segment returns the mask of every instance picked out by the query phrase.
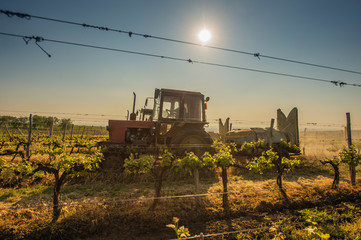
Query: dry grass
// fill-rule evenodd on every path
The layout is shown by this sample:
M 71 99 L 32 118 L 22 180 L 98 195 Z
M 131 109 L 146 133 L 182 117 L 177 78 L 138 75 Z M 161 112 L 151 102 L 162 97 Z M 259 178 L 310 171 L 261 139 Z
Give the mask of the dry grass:
M 306 131 L 300 132 L 300 140 L 301 144 L 300 145 L 302 151 L 303 149 L 303 154 L 309 157 L 315 157 L 319 159 L 322 158 L 329 158 L 337 154 L 341 150 L 343 146 L 347 146 L 347 140 L 344 129 L 339 131 L 335 130 L 336 131 Z M 361 146 L 361 130 L 352 131 L 352 142 L 357 146 L 360 152 Z
M 186 225 L 194 235 L 202 231 L 206 233 L 228 231 L 232 222 L 246 228 L 256 227 L 263 223 L 265 214 L 276 214 L 283 211 L 293 211 L 309 207 L 333 205 L 345 201 L 354 201 L 361 196 L 361 180 L 357 181 L 357 187 L 350 187 L 349 182 L 349 174 L 347 166 L 341 166 L 341 182 L 339 190 L 331 190 L 333 171 L 331 166 L 323 165 L 318 161 L 335 154 L 326 149 L 339 146 L 342 141 L 332 139 L 334 135 L 312 136 L 308 133 L 307 138 L 302 140 L 306 150 L 306 156 L 301 156 L 301 166 L 284 177 L 284 184 L 289 202 L 285 202 L 284 198 L 276 188 L 275 173 L 271 170 L 267 171 L 262 175 L 251 173 L 245 170 L 231 169 L 228 188 L 231 209 L 230 216 L 225 216 L 222 207 L 222 195 L 218 194 L 223 191 L 221 180 L 218 172 L 216 175 L 208 173 L 201 174 L 201 184 L 200 193 L 210 193 L 199 201 L 195 198 L 182 198 L 162 200 L 154 212 L 148 210 L 152 200 L 144 200 L 153 196 L 153 179 L 149 176 L 131 176 L 126 174 L 108 173 L 83 174 L 78 177 L 71 178 L 62 189 L 61 202 L 69 205 L 62 207 L 62 213 L 58 223 L 50 224 L 51 219 L 52 175 L 44 175 L 38 184 L 19 185 L 15 188 L 2 188 L 0 194 L 0 238 L 7 239 L 69 239 L 84 238 L 95 239 L 99 238 L 118 239 L 119 235 L 129 239 L 166 239 L 174 237 L 172 230 L 165 228 L 166 224 L 170 223 L 173 216 L 181 218 L 181 225 Z M 169 174 L 162 188 L 163 196 L 186 195 L 194 193 L 194 185 L 192 176 Z M 346 232 L 353 227 L 359 229 L 359 219 L 354 225 L 345 222 L 343 226 Z M 121 199 L 139 199 L 139 201 L 122 202 Z
M 16 192 L 13 197 L 9 197 L 1 201 L 1 207 L 6 209 L 0 211 L 0 221 L 1 237 L 10 239 L 15 238 L 41 238 L 48 233 L 56 239 L 61 235 L 66 239 L 73 238 L 67 234 L 74 234 L 82 239 L 102 232 L 98 237 L 104 238 L 113 236 L 117 233 L 128 234 L 129 238 L 136 236 L 143 240 L 153 232 L 155 239 L 172 237 L 172 232 L 165 228 L 166 224 L 170 223 L 173 216 L 180 217 L 187 226 L 195 233 L 202 231 L 208 232 L 227 231 L 229 223 L 223 215 L 222 202 L 222 196 L 215 193 L 222 193 L 222 186 L 220 178 L 203 178 L 201 182 L 201 192 L 214 194 L 202 198 L 201 204 L 194 198 L 186 198 L 162 200 L 155 211 L 149 212 L 150 200 L 140 201 L 121 202 L 120 200 L 137 198 L 141 200 L 153 196 L 152 182 L 148 181 L 137 183 L 115 183 L 111 185 L 100 182 L 84 182 L 80 184 L 69 184 L 64 187 L 61 202 L 69 204 L 63 207 L 62 215 L 57 223 L 49 226 L 51 219 L 51 187 L 41 185 L 32 187 L 27 190 L 23 189 L 11 190 Z M 264 213 L 275 213 L 284 209 L 302 209 L 308 207 L 323 206 L 361 197 L 361 187 L 351 187 L 347 182 L 342 181 L 339 190 L 330 190 L 332 176 L 319 175 L 290 177 L 283 182 L 290 202 L 285 204 L 283 197 L 275 187 L 274 174 L 270 171 L 263 176 L 243 174 L 231 176 L 229 180 L 229 197 L 231 205 L 231 219 L 235 219 L 245 227 L 256 227 L 262 220 Z M 182 195 L 194 193 L 194 187 L 192 178 L 175 181 L 166 181 L 163 188 L 163 195 Z M 39 208 L 22 208 L 37 205 Z M 105 200 L 107 204 L 100 204 Z M 2 190 L 1 196 L 5 198 Z M 200 226 L 199 222 L 204 222 Z

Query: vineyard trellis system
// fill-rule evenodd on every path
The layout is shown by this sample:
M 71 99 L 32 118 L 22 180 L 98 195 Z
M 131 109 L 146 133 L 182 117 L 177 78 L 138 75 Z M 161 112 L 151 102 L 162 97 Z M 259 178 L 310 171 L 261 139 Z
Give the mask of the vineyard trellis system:
M 174 166 L 180 167 L 187 171 L 196 169 L 201 167 L 207 166 L 211 161 L 218 161 L 218 165 L 216 162 L 212 166 L 213 170 L 217 166 L 223 168 L 236 165 L 232 156 L 233 152 L 232 147 L 226 146 L 219 143 L 220 145 L 215 144 L 213 147 L 217 150 L 213 155 L 209 154 L 204 158 L 200 158 L 194 155 L 187 153 L 185 158 L 175 158 L 166 152 L 162 152 L 164 155 L 150 159 L 153 161 L 158 162 L 159 166 L 170 168 L 170 165 L 163 165 L 165 160 L 169 157 L 168 161 L 172 161 Z M 215 192 L 181 195 L 149 197 L 125 199 L 116 199 L 104 201 L 81 202 L 61 203 L 57 201 L 53 201 L 53 207 L 58 209 L 56 220 L 59 216 L 61 207 L 81 205 L 101 205 L 118 203 L 123 202 L 128 202 L 153 201 L 153 203 L 163 200 L 170 199 L 193 198 L 197 199 L 214 195 L 219 195 L 223 196 L 223 209 L 229 208 L 228 203 L 224 204 L 225 196 L 227 200 L 229 194 L 243 194 L 253 192 L 282 191 L 284 192 L 290 190 L 279 185 L 277 188 L 267 189 L 261 189 L 249 191 L 228 191 L 226 186 L 223 183 L 224 187 L 223 192 Z M 31 116 L 30 114 L 29 122 L 28 141 L 22 140 L 21 144 L 24 146 L 25 156 L 22 156 L 23 159 L 29 159 L 32 154 L 30 150 L 30 146 L 33 141 L 31 122 Z M 133 173 L 140 173 L 152 170 L 153 165 L 148 167 L 150 169 L 141 168 L 129 159 L 128 164 L 128 169 L 134 169 Z M 251 158 L 254 160 L 259 160 L 264 156 L 263 162 L 259 162 L 259 164 L 269 164 L 265 168 L 269 166 L 274 166 L 277 161 L 267 155 L 261 154 L 261 157 Z M 68 174 L 76 172 L 80 164 L 76 163 L 73 167 L 67 167 L 61 166 L 56 169 Z M 348 112 L 347 117 L 347 126 L 349 149 L 352 149 L 350 116 Z M 43 140 L 40 136 L 36 143 L 42 144 L 55 152 L 58 142 L 53 142 L 49 145 L 44 144 Z M 355 162 L 349 162 L 350 170 L 358 165 L 361 158 L 359 154 L 354 153 L 353 160 L 358 160 Z M 72 139 L 72 135 L 67 141 L 73 140 L 73 144 L 78 144 L 78 154 L 81 148 L 87 148 L 87 140 L 84 139 L 83 145 L 75 142 L 80 138 Z M 51 206 L 47 204 L 23 207 L 15 206 L 14 209 L 31 208 L 38 209 L 50 207 Z M 355 176 L 351 170 L 351 184 L 356 186 L 356 174 Z M 10 141 L 14 141 L 15 137 L 11 134 L 7 134 Z M 5 149 L 6 144 L 3 140 L 0 150 Z M 22 137 L 21 139 L 26 139 L 26 136 L 19 131 Z M 50 156 L 52 155 L 51 151 L 44 152 Z M 73 152 L 75 145 L 73 145 L 69 155 Z M 64 144 L 65 137 L 65 133 L 61 140 Z M 204 235 L 204 237 L 217 236 L 210 234 L 208 235 Z M 51 139 L 51 135 L 49 136 L 44 136 L 44 138 Z M 1 211 L 9 210 L 6 208 L 0 208 Z M 19 150 L 19 144 L 15 152 Z M 90 151 L 93 146 L 87 149 Z M 60 192 L 60 187 L 58 190 L 58 195 Z M 219 233 L 224 235 L 228 233 Z M 35 153 L 39 153 L 37 149 Z M 147 160 L 149 165 L 149 157 Z M 194 165 L 186 165 L 190 163 Z M 235 231 L 234 233 L 243 231 Z M 51 173 L 53 170 L 49 170 Z

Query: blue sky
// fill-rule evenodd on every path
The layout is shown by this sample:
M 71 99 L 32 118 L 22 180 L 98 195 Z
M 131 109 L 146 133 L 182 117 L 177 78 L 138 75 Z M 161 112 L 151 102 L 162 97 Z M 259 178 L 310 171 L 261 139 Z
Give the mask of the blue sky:
M 147 96 L 152 96 L 155 88 L 169 88 L 199 91 L 210 97 L 207 113 L 209 119 L 230 118 L 252 126 L 261 123 L 268 127 L 271 118 L 276 118 L 276 109 L 281 108 L 286 114 L 294 107 L 298 107 L 301 127 L 309 123 L 345 125 L 345 113 L 350 111 L 353 125 L 361 127 L 361 88 L 348 86 L 342 88 L 320 82 L 168 60 L 46 42 L 38 43 L 53 56 L 49 58 L 31 41 L 27 46 L 21 38 L 0 36 L 0 114 L 7 114 L 12 110 L 21 114 L 44 112 L 93 114 L 91 118 L 97 118 L 99 122 L 112 117 L 96 115 L 119 115 L 112 118 L 122 118 L 131 107 L 133 90 L 137 93 L 137 108 L 142 107 Z M 199 43 L 197 34 L 205 26 L 213 33 L 209 45 L 279 57 L 347 69 L 361 71 L 361 2 L 356 0 L 344 1 L 326 0 L 310 1 L 281 0 L 267 1 L 244 0 L 212 1 L 164 1 L 31 1 L 3 0 L 0 4 L 0 9 L 101 26 Z M 269 71 L 361 84 L 361 75 L 294 64 L 233 53 L 134 36 L 130 38 L 124 34 L 102 31 L 35 19 L 27 20 L 14 17 L 10 18 L 2 14 L 0 18 L 0 32 L 43 37 L 50 39 L 81 43 L 154 54 Z M 68 115 L 80 122 L 85 120 L 78 116 Z

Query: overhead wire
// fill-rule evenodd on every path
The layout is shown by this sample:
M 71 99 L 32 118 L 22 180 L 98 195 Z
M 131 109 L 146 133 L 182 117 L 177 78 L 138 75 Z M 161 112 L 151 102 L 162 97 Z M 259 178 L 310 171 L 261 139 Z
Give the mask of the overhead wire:
M 130 31 L 127 31 L 113 28 L 82 23 L 71 21 L 52 18 L 33 15 L 5 10 L 0 9 L 0 13 L 2 13 L 10 17 L 16 16 L 22 18 L 29 20 L 32 18 L 43 20 L 56 22 L 65 24 L 69 24 L 83 27 L 87 28 L 91 28 L 106 31 L 116 32 L 118 33 L 127 34 L 129 37 L 136 36 L 172 42 L 189 45 L 207 48 L 236 53 L 241 54 L 253 56 L 259 58 L 266 58 L 274 60 L 287 62 L 321 68 L 361 75 L 361 72 L 358 71 L 341 68 L 312 63 L 308 62 L 290 59 L 260 54 L 262 53 L 255 53 L 227 48 L 197 43 L 181 40 L 165 37 L 158 36 Z
M 349 83 L 338 80 L 337 81 L 298 75 L 276 72 L 248 68 L 237 66 L 215 63 L 193 60 L 191 59 L 161 55 L 142 52 L 133 51 L 121 49 L 106 47 L 94 45 L 57 40 L 52 39 L 48 39 L 37 36 L 29 36 L 14 34 L 10 33 L 0 32 L 0 35 L 29 39 L 33 39 L 37 42 L 38 40 L 50 42 L 63 44 L 90 48 L 110 51 L 119 52 L 150 57 L 186 62 L 219 67 L 240 70 L 255 72 L 280 76 L 294 78 L 309 80 L 314 81 L 330 83 L 336 86 L 340 86 L 341 87 L 346 86 L 361 87 L 361 84 Z

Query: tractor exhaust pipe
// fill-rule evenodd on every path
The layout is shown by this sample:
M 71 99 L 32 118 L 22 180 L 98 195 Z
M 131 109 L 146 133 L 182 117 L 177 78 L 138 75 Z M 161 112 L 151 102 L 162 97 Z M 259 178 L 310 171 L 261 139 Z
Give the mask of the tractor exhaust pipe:
M 133 110 L 131 114 L 130 115 L 130 120 L 136 120 L 135 106 L 136 100 L 136 95 L 134 91 L 133 93 L 134 97 L 133 104 Z

